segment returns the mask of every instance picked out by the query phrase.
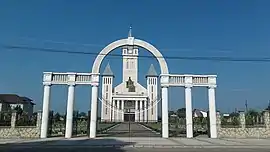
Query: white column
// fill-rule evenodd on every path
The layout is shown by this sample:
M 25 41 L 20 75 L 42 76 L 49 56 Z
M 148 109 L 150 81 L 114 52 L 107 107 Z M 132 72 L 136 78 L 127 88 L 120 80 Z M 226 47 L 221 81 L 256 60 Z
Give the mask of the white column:
M 138 122 L 139 120 L 139 113 L 138 110 L 139 112 L 138 107 L 138 102 L 139 101 L 135 100 L 135 122 Z
M 166 87 L 162 87 L 162 136 L 163 138 L 167 138 L 169 137 L 169 133 L 168 118 L 168 88 Z
M 109 121 L 112 121 L 112 108 L 111 110 L 112 106 L 112 101 L 111 96 L 109 100 L 108 98 L 109 102 L 108 108 L 109 114 Z
M 115 100 L 113 100 L 112 103 L 112 121 L 115 122 Z
M 121 112 L 122 110 L 121 117 L 121 121 L 124 122 L 124 100 L 122 100 L 121 107 Z
M 68 95 L 67 108 L 66 123 L 65 138 L 71 138 L 72 136 L 72 132 L 73 130 L 72 131 L 73 125 L 72 127 L 73 123 L 73 112 L 74 108 L 73 110 L 74 104 L 74 94 L 75 86 L 73 85 L 69 85 L 68 90 Z
M 217 138 L 217 134 L 216 113 L 215 95 L 215 87 L 212 87 L 212 86 L 208 88 L 208 92 L 209 104 L 209 110 L 210 126 L 210 137 L 213 138 Z
M 147 105 L 147 100 L 144 100 L 144 122 L 147 122 L 147 116 L 148 118 L 147 111 L 148 111 L 147 108 L 148 103 Z
M 90 138 L 95 138 L 96 136 L 96 129 L 97 113 L 98 95 L 98 85 L 92 85 L 92 89 L 91 104 L 91 113 L 90 128 Z
M 121 121 L 120 120 L 120 100 L 117 100 L 117 112 L 116 110 L 117 114 L 117 122 Z
M 43 102 L 43 110 L 42 117 L 41 132 L 41 136 L 39 137 L 43 138 L 47 138 L 48 122 L 49 113 L 50 97 L 50 85 L 44 85 L 44 89 Z
M 191 90 L 191 86 L 187 86 L 189 87 L 185 87 L 185 98 L 186 114 L 186 134 L 187 132 L 186 137 L 188 138 L 192 138 L 193 136 L 193 121 L 192 106 L 192 101 Z
M 140 106 L 140 112 L 139 110 L 140 114 L 140 120 L 139 118 L 140 122 L 143 122 L 144 118 L 143 120 L 143 105 L 142 101 L 143 103 L 142 99 L 140 102 L 139 100 Z

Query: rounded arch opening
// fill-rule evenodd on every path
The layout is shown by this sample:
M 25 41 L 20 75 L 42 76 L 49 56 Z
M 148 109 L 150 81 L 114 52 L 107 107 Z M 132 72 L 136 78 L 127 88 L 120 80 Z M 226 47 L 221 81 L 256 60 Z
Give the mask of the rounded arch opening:
M 99 54 L 96 58 L 93 65 L 92 69 L 92 73 L 94 74 L 98 74 L 100 71 L 100 67 L 103 60 L 109 53 L 118 48 L 123 46 L 130 45 L 132 44 L 129 43 L 129 39 L 122 39 L 115 41 L 106 46 Z M 144 48 L 146 50 L 150 52 L 157 60 L 159 64 L 161 70 L 161 74 L 169 74 L 169 72 L 166 60 L 164 59 L 162 54 L 158 51 L 159 50 L 149 43 L 142 40 L 136 39 L 134 39 L 132 45 Z

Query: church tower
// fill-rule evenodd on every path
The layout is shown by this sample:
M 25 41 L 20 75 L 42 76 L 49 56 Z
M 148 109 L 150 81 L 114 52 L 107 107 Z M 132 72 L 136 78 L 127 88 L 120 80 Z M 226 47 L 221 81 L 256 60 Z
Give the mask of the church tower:
M 101 121 L 111 121 L 112 119 L 112 102 L 113 82 L 114 75 L 110 67 L 109 63 L 108 63 L 102 75 L 102 97 L 101 114 Z
M 158 76 L 156 71 L 153 65 L 154 64 L 151 64 L 147 74 L 146 76 L 147 80 L 147 84 L 148 98 L 148 103 L 149 107 L 148 114 L 148 120 L 153 122 L 157 122 L 158 120 L 158 108 L 157 87 L 157 80 Z
M 123 64 L 123 81 L 124 83 L 131 79 L 134 83 L 137 83 L 138 81 L 138 47 L 134 46 L 125 46 L 122 48 Z M 128 36 L 130 38 L 132 37 L 131 28 L 130 29 Z

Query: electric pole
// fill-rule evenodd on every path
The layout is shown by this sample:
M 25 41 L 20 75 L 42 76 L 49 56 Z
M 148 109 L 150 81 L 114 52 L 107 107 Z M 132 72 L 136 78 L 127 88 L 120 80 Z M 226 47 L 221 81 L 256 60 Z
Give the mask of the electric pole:
M 248 103 L 246 99 L 245 104 L 245 112 L 249 111 L 248 110 Z

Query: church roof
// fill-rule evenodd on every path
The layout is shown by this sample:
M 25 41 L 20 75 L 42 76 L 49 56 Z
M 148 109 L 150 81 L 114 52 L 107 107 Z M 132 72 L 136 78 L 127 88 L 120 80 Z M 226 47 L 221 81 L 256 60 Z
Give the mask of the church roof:
M 158 76 L 153 64 L 151 64 L 147 74 L 146 77 L 152 76 L 156 76 L 154 77 Z
M 107 66 L 106 66 L 104 71 L 102 75 L 105 76 L 114 76 L 114 75 L 110 67 L 110 65 L 108 62 Z

